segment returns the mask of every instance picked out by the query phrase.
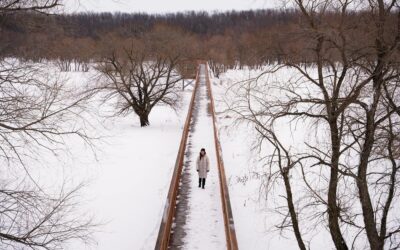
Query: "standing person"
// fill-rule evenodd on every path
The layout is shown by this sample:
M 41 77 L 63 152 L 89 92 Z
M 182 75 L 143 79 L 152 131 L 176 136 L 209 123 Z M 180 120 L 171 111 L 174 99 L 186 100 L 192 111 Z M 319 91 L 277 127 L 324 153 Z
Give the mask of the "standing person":
M 199 187 L 202 187 L 204 190 L 205 185 L 206 177 L 207 179 L 207 174 L 209 171 L 209 159 L 204 148 L 202 148 L 200 152 L 199 156 L 197 159 L 197 171 L 199 175 Z

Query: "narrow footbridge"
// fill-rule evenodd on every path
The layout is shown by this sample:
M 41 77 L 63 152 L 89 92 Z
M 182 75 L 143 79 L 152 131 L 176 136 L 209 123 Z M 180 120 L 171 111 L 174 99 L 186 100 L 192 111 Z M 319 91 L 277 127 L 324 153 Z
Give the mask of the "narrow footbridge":
M 155 249 L 225 249 L 234 250 L 238 249 L 232 212 L 222 156 L 222 152 L 218 134 L 214 102 L 207 63 L 201 63 L 198 67 L 195 84 L 192 95 L 173 174 L 170 185 L 156 244 Z M 205 189 L 199 188 L 196 167 L 196 159 L 201 148 L 206 148 L 207 154 L 210 160 L 210 172 L 206 181 Z

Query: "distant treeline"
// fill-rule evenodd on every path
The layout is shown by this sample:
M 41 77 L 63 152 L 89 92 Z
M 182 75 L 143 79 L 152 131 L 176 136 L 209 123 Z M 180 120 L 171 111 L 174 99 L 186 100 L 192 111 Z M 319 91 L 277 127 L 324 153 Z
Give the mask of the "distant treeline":
M 316 61 L 307 52 L 308 44 L 306 32 L 302 31 L 302 15 L 297 11 L 289 9 L 285 10 L 277 10 L 267 9 L 265 10 L 235 11 L 210 14 L 206 12 L 191 12 L 157 15 L 152 15 L 141 13 L 82 13 L 63 15 L 44 15 L 32 13 L 5 15 L 0 17 L 0 56 L 15 56 L 31 60 L 56 59 L 65 62 L 75 61 L 84 63 L 98 59 L 110 53 L 114 47 L 129 43 L 129 40 L 141 40 L 150 39 L 147 35 L 155 30 L 165 30 L 176 37 L 172 38 L 179 48 L 180 43 L 185 44 L 184 57 L 188 59 L 205 59 L 223 68 L 247 65 L 257 67 L 267 62 L 284 60 L 289 57 L 298 61 L 307 62 Z M 348 15 L 348 25 L 355 23 L 360 26 L 359 33 L 351 32 L 355 42 L 366 42 L 369 23 L 367 15 L 358 12 Z M 336 13 L 325 14 L 324 18 L 335 19 Z
M 2 17 L 3 30 L 20 33 L 33 32 L 46 32 L 43 28 L 52 28 L 48 32 L 56 28 L 64 30 L 65 35 L 77 37 L 90 37 L 94 39 L 101 37 L 104 33 L 115 32 L 122 36 L 133 36 L 151 30 L 157 24 L 165 24 L 179 27 L 188 32 L 206 36 L 223 34 L 228 30 L 235 32 L 252 32 L 279 24 L 284 24 L 294 21 L 298 15 L 294 10 L 281 10 L 265 9 L 267 10 L 234 11 L 211 14 L 207 12 L 189 12 L 164 14 L 126 13 L 79 13 L 75 14 L 46 16 L 35 14 L 24 13 L 22 14 Z

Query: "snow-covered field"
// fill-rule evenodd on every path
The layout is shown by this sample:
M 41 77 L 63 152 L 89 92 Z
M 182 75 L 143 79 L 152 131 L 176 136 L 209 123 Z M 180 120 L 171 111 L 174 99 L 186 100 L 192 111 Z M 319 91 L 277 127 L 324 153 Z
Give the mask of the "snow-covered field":
M 133 122 L 132 116 L 125 118 L 118 119 L 111 124 L 110 137 L 108 137 L 97 162 L 91 168 L 96 177 L 88 188 L 88 195 L 94 199 L 87 204 L 95 214 L 96 218 L 103 220 L 106 224 L 100 228 L 103 232 L 96 234 L 95 238 L 99 244 L 93 248 L 102 250 L 115 249 L 150 249 L 154 247 L 173 169 L 180 140 L 182 126 L 186 112 L 182 110 L 178 115 L 166 108 L 161 107 L 155 109 L 150 117 L 152 123 L 150 127 L 140 128 L 138 124 Z M 70 249 L 85 249 L 82 247 L 74 247 Z
M 90 133 L 102 138 L 93 142 L 94 148 L 89 147 L 77 138 L 66 139 L 66 143 L 69 151 L 56 157 L 44 151 L 40 162 L 33 162 L 29 166 L 35 178 L 47 185 L 56 185 L 66 178 L 71 183 L 88 182 L 79 199 L 79 209 L 102 224 L 94 235 L 95 245 L 86 245 L 80 242 L 72 242 L 67 249 L 80 250 L 92 249 L 103 250 L 153 249 L 154 247 L 168 190 L 192 90 L 189 85 L 183 93 L 182 105 L 177 112 L 169 108 L 161 106 L 155 108 L 150 115 L 150 127 L 141 128 L 137 117 L 133 114 L 124 117 L 108 118 L 100 116 L 113 107 L 100 106 L 96 99 L 90 105 L 89 127 Z M 255 134 L 244 124 L 232 126 L 232 119 L 221 112 L 218 119 L 221 130 L 221 141 L 236 229 L 240 249 L 298 249 L 291 234 L 286 238 L 280 237 L 278 232 L 272 233 L 269 220 L 273 219 L 267 210 L 264 197 L 260 196 L 260 186 L 263 178 L 251 172 L 259 167 L 256 163 L 255 151 L 251 148 Z M 200 111 L 195 133 L 191 139 L 195 157 L 202 146 L 207 149 L 211 162 L 211 170 L 205 190 L 194 188 L 191 195 L 190 213 L 187 226 L 188 234 L 184 240 L 189 249 L 222 249 L 225 243 L 224 239 L 223 224 L 210 220 L 221 214 L 221 209 L 211 117 L 207 116 L 207 102 L 203 99 L 200 104 Z M 222 111 L 225 107 L 223 101 L 226 84 L 249 78 L 253 74 L 260 73 L 245 71 L 230 71 L 222 76 L 221 81 L 212 78 L 213 93 L 216 99 L 216 111 Z M 62 77 L 70 79 L 68 83 L 79 88 L 93 81 L 93 71 L 87 72 L 71 72 L 61 73 Z M 197 173 L 192 174 L 192 183 L 197 185 Z M 205 86 L 201 90 L 205 96 Z
M 212 83 L 215 95 L 221 142 L 234 219 L 239 248 L 248 250 L 267 249 L 299 249 L 293 233 L 289 230 L 282 233 L 275 225 L 279 225 L 283 215 L 278 215 L 279 209 L 284 214 L 285 208 L 279 208 L 284 200 L 283 184 L 267 196 L 266 190 L 266 171 L 260 158 L 265 153 L 254 147 L 257 140 L 255 131 L 251 124 L 243 123 L 237 123 L 231 113 L 225 111 L 228 103 L 235 100 L 227 100 L 227 91 L 232 85 L 260 75 L 263 71 L 243 69 L 244 70 L 229 70 L 218 78 L 212 78 Z M 312 250 L 332 247 L 329 234 L 323 229 L 312 235 L 310 245 Z M 292 134 L 293 128 L 288 124 L 283 123 L 280 129 L 283 133 L 285 143 L 300 143 L 306 139 L 305 133 L 296 134 L 297 138 Z M 285 72 L 277 77 L 281 79 L 290 78 L 290 72 Z M 297 123 L 297 133 L 306 129 Z M 270 81 L 272 79 L 260 79 Z
M 123 117 L 107 118 L 101 115 L 112 109 L 110 105 L 99 105 L 97 98 L 91 102 L 87 116 L 89 134 L 102 137 L 93 141 L 93 148 L 74 137 L 65 139 L 68 151 L 55 156 L 45 150 L 40 155 L 41 160 L 29 162 L 28 167 L 33 178 L 47 187 L 57 186 L 64 180 L 70 185 L 82 182 L 87 183 L 79 198 L 78 211 L 89 212 L 84 216 L 93 216 L 100 225 L 94 235 L 95 245 L 87 245 L 80 242 L 73 242 L 65 249 L 78 250 L 94 249 L 103 250 L 153 249 L 155 244 L 171 178 L 192 91 L 191 85 L 182 94 L 182 105 L 175 111 L 164 106 L 156 106 L 150 115 L 150 127 L 141 128 L 137 117 L 133 114 Z M 261 151 L 254 147 L 257 138 L 253 127 L 246 123 L 236 123 L 232 113 L 226 112 L 226 101 L 233 96 L 225 95 L 229 86 L 259 75 L 262 71 L 244 69 L 242 70 L 229 70 L 218 78 L 211 78 L 220 132 L 220 138 L 239 248 L 247 250 L 270 249 L 299 249 L 293 233 L 290 229 L 281 231 L 278 227 L 287 214 L 283 185 L 267 186 L 268 169 L 260 159 L 270 148 L 264 145 Z M 196 128 L 190 139 L 193 152 L 189 160 L 193 163 L 200 148 L 205 147 L 210 155 L 211 165 L 210 177 L 207 182 L 205 191 L 194 187 L 191 193 L 190 213 L 187 222 L 187 235 L 184 241 L 189 249 L 222 249 L 225 244 L 221 221 L 211 221 L 221 214 L 216 163 L 211 119 L 206 112 L 207 102 L 202 100 Z M 326 146 L 324 139 L 326 135 L 323 124 L 311 135 L 308 130 L 311 125 L 306 122 L 291 122 L 283 119 L 276 128 L 284 144 L 296 152 L 304 149 L 304 142 L 313 143 L 321 148 Z M 311 214 L 303 210 L 299 217 L 306 243 L 312 249 L 334 248 L 326 226 L 326 206 L 316 206 Z M 69 79 L 69 84 L 78 88 L 94 82 L 93 71 L 61 73 L 61 76 Z M 307 197 L 307 189 L 299 178 L 299 172 L 292 171 L 291 179 L 298 204 L 304 205 L 303 197 Z M 283 82 L 295 76 L 292 71 L 283 70 L 279 73 L 262 80 L 274 84 L 275 80 Z M 269 97 L 279 100 L 286 97 L 280 91 L 268 93 Z M 345 236 L 353 240 L 355 233 L 353 229 L 345 228 Z M 326 180 L 322 180 L 320 191 L 323 195 L 326 190 Z M 351 209 L 358 209 L 357 200 L 349 201 Z M 193 185 L 197 186 L 197 173 L 191 175 Z M 365 247 L 364 240 L 354 244 L 360 249 Z M 320 171 L 312 169 L 308 173 L 308 178 L 313 181 L 312 171 Z M 201 94 L 205 96 L 205 88 L 200 88 Z M 322 168 L 320 176 L 327 173 Z M 313 91 L 306 88 L 298 91 Z M 312 213 L 319 215 L 313 217 Z
M 72 243 L 65 249 L 78 250 L 92 249 L 101 250 L 116 249 L 120 250 L 143 249 L 153 249 L 155 244 L 171 178 L 192 91 L 192 87 L 188 86 L 182 94 L 182 102 L 177 111 L 164 106 L 156 106 L 148 117 L 152 126 L 141 128 L 139 124 L 139 120 L 133 113 L 125 117 L 106 118 L 103 114 L 112 107 L 99 105 L 97 99 L 93 100 L 89 108 L 88 123 L 89 134 L 102 137 L 93 141 L 93 148 L 76 138 L 69 138 L 65 140 L 68 152 L 60 153 L 56 156 L 43 149 L 38 161 L 31 161 L 27 166 L 38 183 L 47 187 L 57 187 L 64 179 L 71 186 L 82 182 L 86 183 L 78 199 L 77 209 L 87 216 L 93 216 L 96 222 L 101 224 L 96 230 L 94 237 L 95 244 L 88 245 L 78 241 Z M 68 79 L 69 83 L 78 88 L 90 83 L 93 79 L 94 71 L 85 72 L 71 72 L 61 73 L 62 77 Z M 58 70 L 49 66 L 49 70 Z
M 262 197 L 260 197 L 260 190 L 261 180 L 250 173 L 256 164 L 252 157 L 253 156 L 252 145 L 255 138 L 254 132 L 244 124 L 234 124 L 233 118 L 224 112 L 226 107 L 224 100 L 227 87 L 231 84 L 251 77 L 251 72 L 241 71 L 243 72 L 231 70 L 220 76 L 220 79 L 215 78 L 211 78 L 211 83 L 213 88 L 216 108 L 220 132 L 220 137 L 226 174 L 230 195 L 230 197 L 239 249 L 275 249 L 270 247 L 270 240 L 267 234 L 267 218 L 265 208 Z M 283 240 L 279 244 L 286 247 L 283 249 L 296 249 L 296 245 L 290 248 L 290 240 L 287 245 Z M 258 73 L 253 72 L 253 76 Z
M 104 222 L 104 226 L 100 227 L 101 231 L 94 236 L 98 244 L 90 249 L 106 250 L 113 249 L 150 249 L 154 247 L 174 166 L 191 93 L 191 86 L 183 94 L 183 100 L 181 108 L 176 112 L 166 107 L 155 107 L 149 117 L 151 125 L 149 127 L 141 128 L 137 119 L 134 114 L 107 121 L 103 124 L 106 128 L 105 132 L 107 136 L 102 140 L 102 146 L 97 161 L 75 166 L 79 168 L 90 168 L 94 177 L 87 191 L 87 197 L 91 198 L 87 205 L 97 218 Z M 72 249 L 86 249 L 83 245 L 70 247 Z
M 220 132 L 220 137 L 239 247 L 241 249 L 299 249 L 293 230 L 287 206 L 287 196 L 275 152 L 276 148 L 258 133 L 253 122 L 246 122 L 241 115 L 251 119 L 257 114 L 259 128 L 263 126 L 270 129 L 279 141 L 280 150 L 283 146 L 293 160 L 295 155 L 300 158 L 306 155 L 316 155 L 318 159 L 330 158 L 331 150 L 330 134 L 328 124 L 321 119 L 296 118 L 292 116 L 278 116 L 285 112 L 286 104 L 293 100 L 311 100 L 315 98 L 323 100 L 324 93 L 296 70 L 285 67 L 275 70 L 279 65 L 265 65 L 264 69 L 252 70 L 245 68 L 241 70 L 229 70 L 218 78 L 212 79 Z M 311 161 L 306 160 L 297 165 L 291 165 L 289 177 L 296 212 L 303 241 L 311 249 L 335 249 L 328 227 L 327 203 L 330 168 Z M 357 187 L 354 179 L 341 176 L 338 185 L 338 203 L 343 212 L 343 217 L 349 216 L 349 222 L 340 222 L 341 230 L 346 241 L 354 249 L 369 249 L 366 234 L 360 229 L 364 225 Z M 324 114 L 324 105 L 309 105 L 305 101 L 286 112 L 305 112 L 313 114 Z M 339 158 L 341 166 L 358 166 L 359 155 L 355 146 Z M 392 202 L 393 208 L 389 214 L 388 227 L 397 228 L 399 215 L 397 208 L 399 201 L 396 197 Z M 372 178 L 369 184 L 372 203 L 377 207 L 382 205 L 380 198 L 386 194 L 374 186 Z M 387 162 L 371 162 L 369 172 L 372 176 L 377 169 L 382 169 Z M 351 88 L 352 80 L 350 75 L 341 90 L 340 95 L 346 96 Z M 317 79 L 317 69 L 312 66 L 305 66 L 307 72 L 312 78 Z M 367 88 L 360 98 L 367 102 L 371 97 Z M 332 90 L 334 83 L 326 80 L 328 92 Z M 353 139 L 343 136 L 344 145 Z M 329 68 L 324 68 L 323 74 L 330 75 Z M 389 239 L 384 249 L 391 249 Z M 275 113 L 274 120 L 270 115 Z M 236 112 L 227 109 L 233 108 Z

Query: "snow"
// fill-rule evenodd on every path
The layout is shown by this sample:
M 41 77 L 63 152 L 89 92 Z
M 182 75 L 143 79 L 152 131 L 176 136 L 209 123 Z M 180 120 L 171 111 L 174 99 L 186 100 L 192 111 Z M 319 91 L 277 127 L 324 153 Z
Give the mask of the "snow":
M 219 185 L 218 169 L 215 150 L 212 118 L 208 113 L 209 98 L 207 100 L 207 91 L 205 83 L 205 68 L 203 64 L 200 73 L 200 81 L 199 90 L 200 97 L 196 103 L 199 109 L 197 120 L 195 124 L 194 130 L 190 132 L 189 142 L 191 145 L 193 154 L 190 155 L 190 167 L 192 168 L 191 181 L 192 186 L 189 203 L 188 218 L 185 226 L 186 234 L 184 241 L 184 245 L 183 249 L 226 249 L 226 244 L 222 206 Z M 196 172 L 196 160 L 201 148 L 205 148 L 210 161 L 210 169 L 206 181 L 205 189 L 198 188 L 198 175 Z
M 278 65 L 267 65 L 264 69 L 254 70 L 231 70 L 212 80 L 220 130 L 220 136 L 237 236 L 240 249 L 298 249 L 298 245 L 289 223 L 285 190 L 282 180 L 278 175 L 272 175 L 276 170 L 264 157 L 272 154 L 273 150 L 272 146 L 264 141 L 261 147 L 256 147 L 259 140 L 253 124 L 237 122 L 234 112 L 227 112 L 228 104 L 233 105 L 242 111 L 247 109 L 247 97 L 251 95 L 250 102 L 255 113 L 267 110 L 262 105 L 264 101 L 274 104 L 284 103 L 298 95 L 305 99 L 310 98 L 323 98 L 323 92 L 311 84 L 294 69 L 282 68 L 276 72 L 268 74 L 264 70 Z M 329 175 L 330 169 L 322 166 L 313 167 L 311 162 L 304 161 L 304 178 L 318 195 L 313 194 L 304 182 L 301 168 L 293 168 L 289 174 L 302 237 L 307 246 L 311 249 L 335 248 L 329 232 L 326 205 Z M 317 119 L 296 119 L 285 117 L 274 120 L 274 131 L 281 143 L 289 150 L 291 155 L 305 153 L 320 155 L 331 152 L 328 124 Z M 351 214 L 356 215 L 362 214 L 358 197 L 356 184 L 352 178 L 341 177 L 338 188 L 339 203 Z M 342 223 L 341 228 L 345 241 L 356 249 L 369 248 L 366 234 L 359 232 L 357 228 Z M 359 154 L 351 149 L 339 159 L 343 166 L 356 166 Z M 323 107 L 316 105 L 311 108 L 305 104 L 296 105 L 296 111 L 321 112 Z M 370 192 L 374 204 L 378 204 L 382 193 L 371 187 Z M 345 96 L 351 88 L 346 85 L 354 84 L 349 77 L 345 83 L 341 95 Z M 317 77 L 316 67 L 310 66 L 305 68 L 312 77 Z M 362 216 L 353 216 L 352 223 L 363 226 Z M 391 213 L 393 220 L 387 224 L 398 226 L 394 223 L 399 215 L 394 208 Z M 382 162 L 369 163 L 375 171 L 383 166 Z M 286 219 L 284 230 L 279 228 Z M 250 87 L 251 93 L 247 93 L 245 87 Z M 364 93 L 366 99 L 370 98 L 368 93 Z M 323 69 L 325 74 L 329 74 L 328 69 Z M 275 113 L 274 107 L 267 107 Z M 265 118 L 260 121 L 267 123 Z M 328 92 L 333 87 L 328 86 Z M 393 204 L 399 203 L 396 199 Z M 385 247 L 390 248 L 388 243 Z
M 65 179 L 68 188 L 82 182 L 86 183 L 79 197 L 77 210 L 84 216 L 93 216 L 100 225 L 96 230 L 94 237 L 95 244 L 88 244 L 78 241 L 69 243 L 64 249 L 79 250 L 93 249 L 102 250 L 154 249 L 155 244 L 170 183 L 178 149 L 192 91 L 192 87 L 188 86 L 182 93 L 182 105 L 175 111 L 165 106 L 158 106 L 153 109 L 149 118 L 151 125 L 141 129 L 138 119 L 133 113 L 125 117 L 108 118 L 101 116 L 112 108 L 112 104 L 101 106 L 96 98 L 90 103 L 90 114 L 84 114 L 88 120 L 85 125 L 90 134 L 101 138 L 93 141 L 93 147 L 84 143 L 80 139 L 75 137 L 65 138 L 66 147 L 64 152 L 59 151 L 54 155 L 43 149 L 38 149 L 40 159 L 36 161 L 30 161 L 27 167 L 37 182 L 48 190 L 57 190 Z M 69 84 L 78 88 L 85 86 L 93 81 L 95 73 L 92 69 L 88 72 L 60 72 L 52 66 L 48 66 L 48 71 L 55 76 L 60 75 L 68 79 Z M 15 170 L 17 174 L 22 174 L 25 170 Z
M 171 119 L 172 113 L 167 109 L 161 108 L 155 110 L 150 118 L 153 123 L 151 127 L 141 128 L 132 125 L 132 119 L 119 120 L 113 127 L 116 133 L 109 141 L 110 145 L 103 149 L 105 153 L 99 158 L 98 177 L 90 188 L 90 192 L 95 198 L 91 204 L 97 217 L 104 219 L 108 223 L 103 227 L 104 232 L 95 236 L 98 242 L 96 249 L 147 249 L 152 248 L 155 243 L 166 197 L 179 142 L 183 119 Z
M 227 91 L 233 84 L 259 76 L 263 69 L 255 70 L 244 69 L 242 70 L 231 70 L 221 75 L 219 79 L 213 77 L 212 82 L 216 104 L 216 110 L 218 115 L 219 131 L 230 195 L 232 209 L 239 249 L 263 250 L 268 249 L 299 249 L 296 240 L 292 231 L 288 230 L 282 232 L 274 226 L 279 225 L 283 215 L 278 212 L 285 213 L 284 204 L 284 191 L 283 184 L 274 188 L 269 195 L 265 192 L 267 187 L 266 178 L 263 173 L 267 172 L 259 158 L 268 150 L 268 145 L 260 151 L 254 147 L 257 140 L 255 131 L 249 123 L 237 123 L 234 118 L 226 112 L 226 102 L 228 97 Z M 284 144 L 298 146 L 305 140 L 309 139 L 306 135 L 307 124 L 296 124 L 296 129 L 289 123 L 282 122 L 278 128 Z M 311 230 L 310 243 L 311 249 L 332 248 L 330 236 L 321 224 L 318 232 Z M 295 77 L 292 72 L 283 69 L 281 73 L 259 80 L 266 80 L 272 84 L 277 80 L 288 79 Z M 268 93 L 275 98 L 279 100 L 281 93 Z M 295 135 L 292 131 L 296 131 Z
M 219 133 L 224 159 L 226 175 L 229 190 L 233 216 L 239 249 L 265 249 L 269 242 L 266 232 L 266 217 L 263 205 L 259 203 L 259 194 L 260 180 L 251 178 L 250 172 L 253 164 L 252 155 L 252 144 L 254 137 L 253 132 L 247 128 L 245 124 L 234 125 L 232 119 L 222 112 L 225 107 L 222 101 L 225 93 L 225 86 L 216 85 L 217 79 L 211 79 L 216 105 L 216 111 L 218 115 L 218 121 L 220 129 Z M 286 245 L 282 241 L 282 249 L 292 249 Z M 229 74 L 221 77 L 223 80 Z M 236 73 L 235 81 L 239 78 Z
M 136 249 L 153 249 L 155 244 L 166 198 L 179 145 L 191 91 L 189 87 L 184 93 L 184 101 L 181 109 L 176 113 L 169 108 L 161 106 L 154 109 L 149 117 L 151 126 L 143 128 L 139 127 L 137 119 L 133 114 L 123 118 L 118 118 L 105 125 L 110 129 L 104 143 L 93 173 L 97 176 L 89 188 L 86 195 L 94 198 L 87 206 L 93 213 L 105 223 L 95 237 L 97 244 L 94 249 L 102 250 L 117 249 L 121 250 Z M 87 249 L 82 245 L 73 245 L 70 249 Z
M 135 114 L 111 119 L 106 119 L 99 114 L 112 108 L 112 105 L 100 106 L 96 100 L 91 105 L 91 115 L 87 117 L 90 124 L 90 133 L 101 136 L 101 140 L 96 140 L 94 149 L 75 138 L 67 139 L 68 152 L 55 156 L 43 151 L 41 162 L 32 162 L 28 169 L 34 170 L 33 176 L 47 186 L 54 186 L 65 178 L 75 184 L 81 182 L 89 182 L 80 197 L 79 209 L 93 215 L 102 224 L 94 236 L 97 245 L 88 245 L 78 242 L 71 243 L 66 249 L 77 250 L 95 249 L 104 250 L 153 249 L 155 244 L 165 204 L 188 107 L 189 100 L 192 93 L 192 87 L 188 87 L 183 93 L 182 105 L 176 112 L 164 106 L 157 106 L 150 115 L 150 127 L 141 128 Z M 219 131 L 232 209 L 239 249 L 299 249 L 293 234 L 290 230 L 282 232 L 275 227 L 282 220 L 282 214 L 276 214 L 281 209 L 284 214 L 283 186 L 275 188 L 270 195 L 266 197 L 265 168 L 258 160 L 261 154 L 253 145 L 256 139 L 254 131 L 250 125 L 243 123 L 235 123 L 234 119 L 225 112 L 226 88 L 234 83 L 259 75 L 262 70 L 231 70 L 221 75 L 220 79 L 211 78 L 217 114 Z M 191 168 L 191 188 L 188 216 L 185 227 L 187 233 L 183 240 L 185 244 L 184 249 L 222 249 L 226 247 L 216 156 L 213 134 L 212 118 L 207 112 L 209 102 L 206 98 L 205 76 L 201 76 L 199 111 L 194 130 L 190 132 L 189 143 L 192 147 L 190 156 L 184 162 L 189 162 Z M 283 120 L 277 131 L 286 145 L 295 145 L 297 150 L 302 150 L 302 142 L 323 137 L 323 132 L 318 135 L 307 135 L 307 124 L 296 123 L 295 127 Z M 313 228 L 306 227 L 305 237 L 311 249 L 333 248 L 329 233 L 323 223 Z M 205 189 L 198 188 L 198 178 L 195 167 L 195 161 L 201 148 L 205 148 L 210 159 L 211 169 L 208 176 Z M 76 87 L 83 86 L 93 80 L 94 71 L 61 73 Z M 289 70 L 282 70 L 281 73 L 269 77 L 269 82 L 296 77 Z M 304 193 L 303 188 L 293 183 L 293 189 Z M 281 94 L 270 92 L 271 98 L 279 99 Z M 304 224 L 308 219 L 301 216 L 300 221 Z M 309 226 L 315 226 L 314 221 Z

